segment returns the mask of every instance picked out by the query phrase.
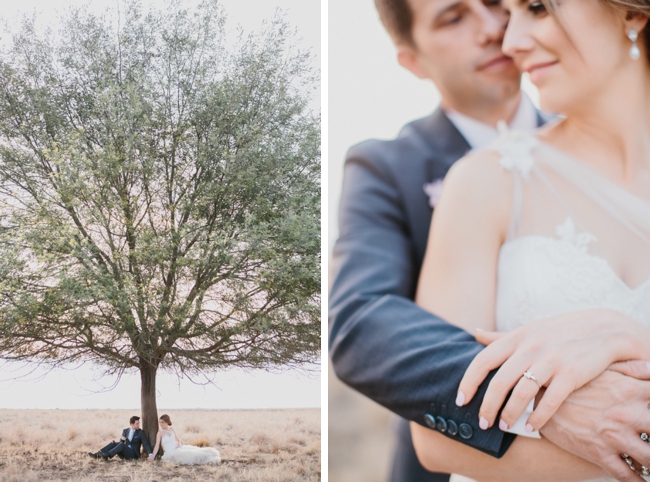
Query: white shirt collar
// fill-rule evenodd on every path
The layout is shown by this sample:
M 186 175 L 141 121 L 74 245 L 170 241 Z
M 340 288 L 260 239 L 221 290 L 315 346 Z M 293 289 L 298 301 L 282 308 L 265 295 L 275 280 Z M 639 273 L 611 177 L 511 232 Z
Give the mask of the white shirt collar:
M 472 149 L 482 148 L 488 145 L 500 136 L 496 128 L 456 111 L 444 111 L 452 123 L 466 140 Z M 532 130 L 538 127 L 537 114 L 534 106 L 528 97 L 522 92 L 522 98 L 515 114 L 509 125 L 513 130 Z

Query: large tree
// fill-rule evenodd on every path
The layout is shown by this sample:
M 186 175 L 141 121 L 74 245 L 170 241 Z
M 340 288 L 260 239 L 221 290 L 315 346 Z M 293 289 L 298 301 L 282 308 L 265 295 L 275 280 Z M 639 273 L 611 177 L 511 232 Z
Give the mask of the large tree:
M 233 41 L 224 33 L 224 14 L 214 0 L 190 9 L 175 1 L 145 13 L 137 0 L 124 5 L 121 17 L 110 11 L 98 16 L 81 9 L 69 9 L 56 29 L 44 29 L 33 19 L 26 18 L 0 53 L 0 359 L 60 363 L 82 361 L 104 366 L 107 373 L 118 376 L 128 370 L 139 370 L 144 431 L 152 441 L 157 430 L 156 375 L 161 370 L 189 376 L 230 367 L 260 368 L 298 366 L 318 360 L 320 343 L 320 120 L 307 106 L 318 76 L 310 70 L 310 55 L 296 50 L 288 24 L 278 17 L 256 34 Z

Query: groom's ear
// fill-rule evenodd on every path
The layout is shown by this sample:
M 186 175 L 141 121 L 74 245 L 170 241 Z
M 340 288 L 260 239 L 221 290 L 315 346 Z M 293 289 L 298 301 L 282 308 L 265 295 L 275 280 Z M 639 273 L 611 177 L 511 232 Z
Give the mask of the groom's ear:
M 430 78 L 420 64 L 420 60 L 419 55 L 415 47 L 404 43 L 397 45 L 397 60 L 400 65 L 410 71 L 418 77 L 422 79 Z

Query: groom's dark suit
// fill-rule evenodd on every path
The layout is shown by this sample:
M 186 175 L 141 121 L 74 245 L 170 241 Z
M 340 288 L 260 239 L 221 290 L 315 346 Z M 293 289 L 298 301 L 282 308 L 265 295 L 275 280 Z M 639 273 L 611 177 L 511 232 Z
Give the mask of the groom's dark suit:
M 432 212 L 423 184 L 443 178 L 452 164 L 469 151 L 469 145 L 443 112 L 439 109 L 430 116 L 407 124 L 396 139 L 388 141 L 370 140 L 352 147 L 347 155 L 339 219 L 339 238 L 334 248 L 333 261 L 335 279 L 330 292 L 330 353 L 335 372 L 345 383 L 406 419 L 437 430 L 451 438 L 496 457 L 501 457 L 514 439 L 514 435 L 500 431 L 496 426 L 484 432 L 478 426 L 478 413 L 490 376 L 471 403 L 461 408 L 455 406 L 458 384 L 470 362 L 482 348 L 470 334 L 419 308 L 412 302 L 426 247 Z M 391 480 L 396 481 L 448 481 L 448 475 L 430 474 L 423 469 L 415 457 L 407 424 L 403 421 Z M 544 120 L 538 116 L 540 126 Z
M 99 451 L 111 457 L 117 455 L 121 458 L 129 460 L 140 458 L 142 444 L 148 454 L 153 453 L 151 449 L 145 434 L 141 429 L 135 430 L 133 437 L 129 442 L 128 438 L 131 428 L 125 428 L 122 433 L 122 439 L 118 442 L 112 442 Z

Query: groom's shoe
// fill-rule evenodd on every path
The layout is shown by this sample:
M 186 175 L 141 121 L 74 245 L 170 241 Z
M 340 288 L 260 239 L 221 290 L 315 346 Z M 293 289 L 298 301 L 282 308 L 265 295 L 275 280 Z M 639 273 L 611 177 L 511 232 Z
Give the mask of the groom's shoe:
M 88 455 L 92 457 L 93 458 L 98 459 L 100 457 L 99 453 L 88 452 Z
M 109 455 L 104 453 L 100 451 L 99 453 L 98 451 L 98 456 L 102 457 L 105 460 L 103 461 L 108 461 L 109 459 Z

